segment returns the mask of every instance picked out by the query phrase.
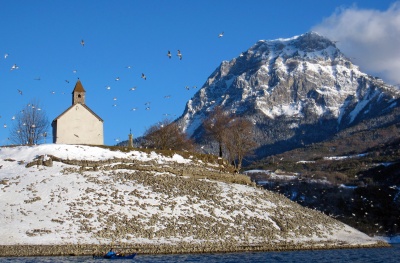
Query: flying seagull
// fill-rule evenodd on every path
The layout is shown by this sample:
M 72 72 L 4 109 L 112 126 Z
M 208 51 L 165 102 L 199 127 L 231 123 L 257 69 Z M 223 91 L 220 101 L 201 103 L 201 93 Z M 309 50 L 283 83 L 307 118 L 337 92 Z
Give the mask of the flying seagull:
M 80 43 L 82 46 L 83 48 L 85 44 L 85 43 L 83 39 L 82 39 Z
M 168 51 L 167 55 L 171 60 L 171 53 L 172 52 Z
M 142 77 L 145 81 L 147 79 L 144 73 L 142 73 L 141 79 Z
M 181 50 L 176 51 L 178 52 L 177 55 L 178 56 L 181 61 L 182 59 L 182 55 L 180 51 Z
M 11 68 L 10 70 L 13 71 L 11 70 L 15 70 L 19 68 L 15 63 Z
M 19 94 L 22 95 L 23 94 L 21 90 L 17 89 Z
M 221 32 L 218 36 L 219 38 L 223 37 L 224 33 L 225 32 Z

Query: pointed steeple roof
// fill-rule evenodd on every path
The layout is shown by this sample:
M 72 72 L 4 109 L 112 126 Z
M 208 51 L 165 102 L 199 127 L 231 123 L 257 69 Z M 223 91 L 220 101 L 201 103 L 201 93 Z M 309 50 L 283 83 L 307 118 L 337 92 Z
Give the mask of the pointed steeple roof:
M 79 79 L 78 80 L 72 93 L 72 103 L 73 105 L 78 103 L 83 104 L 85 104 L 85 93 L 86 93 L 84 89 L 82 84 Z
M 73 93 L 76 92 L 86 92 L 83 87 L 79 79 L 78 80 L 73 91 Z

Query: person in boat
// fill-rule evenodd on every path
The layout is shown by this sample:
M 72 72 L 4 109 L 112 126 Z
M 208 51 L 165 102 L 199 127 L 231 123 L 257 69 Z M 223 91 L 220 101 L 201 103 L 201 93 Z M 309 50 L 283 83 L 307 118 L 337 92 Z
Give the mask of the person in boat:
M 112 247 L 108 253 L 107 251 L 107 254 L 103 257 L 108 258 L 109 258 L 117 256 L 117 253 L 114 252 Z

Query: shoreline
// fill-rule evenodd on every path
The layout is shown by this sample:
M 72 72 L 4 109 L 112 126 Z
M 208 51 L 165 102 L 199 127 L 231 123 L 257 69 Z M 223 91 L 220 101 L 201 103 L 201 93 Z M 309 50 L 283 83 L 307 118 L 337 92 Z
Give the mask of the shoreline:
M 378 248 L 391 247 L 391 244 L 381 241 L 371 244 L 359 244 L 355 245 L 349 244 L 335 244 L 331 242 L 309 242 L 305 244 L 284 243 L 274 244 L 240 245 L 212 244 L 194 244 L 184 243 L 176 245 L 161 244 L 157 245 L 141 244 L 109 244 L 105 245 L 91 244 L 76 244 L 54 245 L 0 245 L 0 257 L 29 257 L 52 256 L 83 256 L 102 255 L 108 251 L 112 247 L 124 254 L 138 253 L 139 254 L 189 254 L 212 253 L 256 252 L 270 252 L 287 251 L 310 250 L 354 249 L 367 248 Z

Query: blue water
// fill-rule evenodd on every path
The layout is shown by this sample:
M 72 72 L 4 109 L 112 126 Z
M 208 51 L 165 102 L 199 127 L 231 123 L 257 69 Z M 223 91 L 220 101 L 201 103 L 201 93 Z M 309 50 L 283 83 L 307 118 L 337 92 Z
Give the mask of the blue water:
M 188 262 L 226 263 L 249 262 L 255 263 L 278 262 L 302 262 L 300 263 L 316 262 L 320 263 L 327 262 L 341 263 L 358 262 L 362 263 L 377 262 L 383 262 L 387 263 L 396 262 L 400 262 L 400 245 L 397 244 L 390 248 L 356 249 L 330 250 L 306 251 L 276 252 L 259 252 L 237 253 L 194 254 L 174 255 L 142 255 L 138 254 L 134 260 L 117 260 L 117 262 L 154 263 L 162 262 L 165 263 Z M 34 257 L 0 258 L 0 263 L 7 262 L 17 263 L 21 262 L 28 263 L 56 262 L 60 263 L 79 262 L 110 262 L 106 259 L 93 259 L 90 257 Z

